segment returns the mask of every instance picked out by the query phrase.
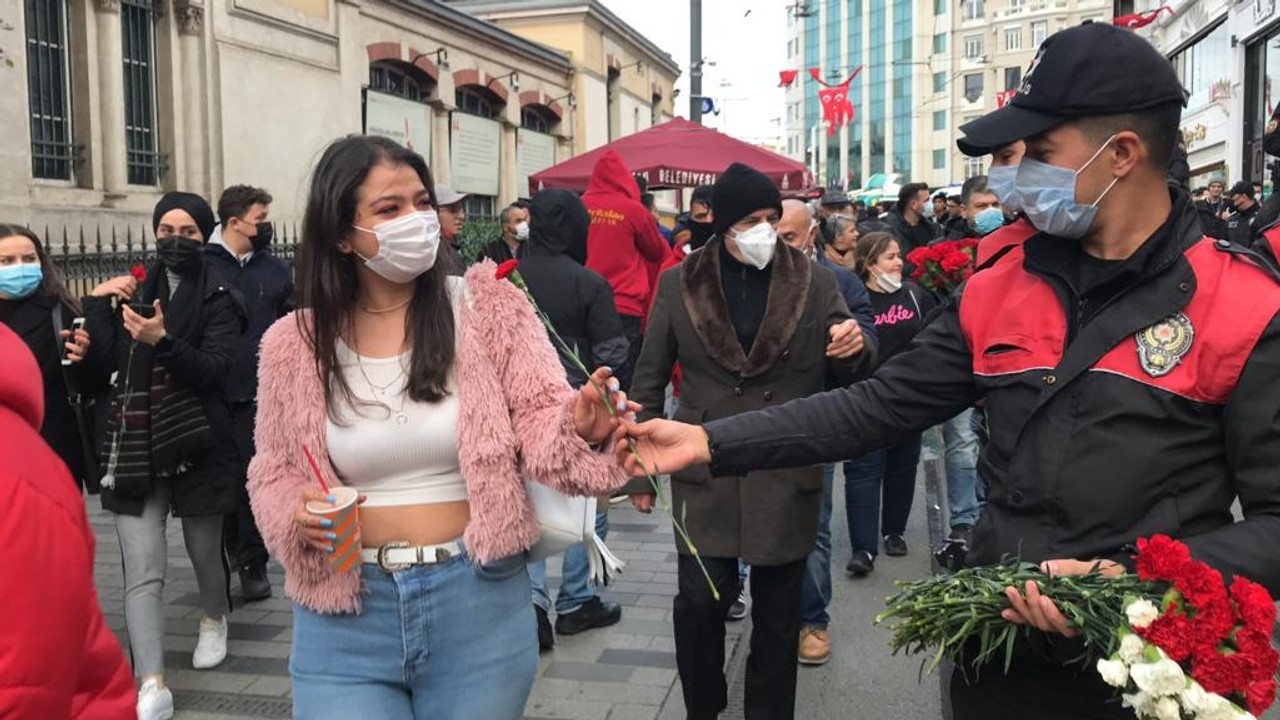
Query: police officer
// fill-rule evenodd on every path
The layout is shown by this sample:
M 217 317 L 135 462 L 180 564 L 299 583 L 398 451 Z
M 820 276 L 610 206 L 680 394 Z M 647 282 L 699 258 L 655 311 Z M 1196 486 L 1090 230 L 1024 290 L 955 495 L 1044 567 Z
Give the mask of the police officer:
M 1234 243 L 1247 247 L 1251 244 L 1255 219 L 1258 215 L 1260 206 L 1255 197 L 1255 192 L 1252 183 L 1245 181 L 1240 181 L 1233 186 L 1228 194 L 1232 209 L 1225 217 L 1226 239 Z
M 1090 24 L 1061 31 L 1041 45 L 1018 95 L 1006 106 L 960 128 L 976 146 L 991 148 L 1021 138 L 1027 146 L 1016 175 L 1025 214 L 1039 232 L 995 265 L 977 274 L 916 338 L 913 348 L 858 385 L 697 426 L 661 421 L 626 426 L 648 464 L 665 472 L 705 462 L 715 478 L 738 475 L 749 469 L 801 466 L 855 457 L 941 422 L 985 395 L 991 436 L 978 464 L 989 495 L 965 562 L 990 565 L 1015 553 L 1052 574 L 1081 574 L 1098 563 L 1107 575 L 1132 569 L 1135 540 L 1164 532 L 1187 543 L 1195 557 L 1228 574 L 1241 574 L 1280 592 L 1280 481 L 1280 428 L 1274 391 L 1280 379 L 1280 283 L 1240 247 L 1205 237 L 1189 198 L 1166 187 L 1166 178 L 1184 96 L 1173 67 L 1145 39 L 1112 25 Z M 999 666 L 954 676 L 950 695 L 956 719 L 1133 718 L 1092 669 L 1067 664 L 1079 651 L 1070 622 L 1031 584 L 1008 589 L 1007 621 L 1030 627 L 1007 674 Z M 1239 500 L 1244 520 L 1233 521 L 1232 502 Z

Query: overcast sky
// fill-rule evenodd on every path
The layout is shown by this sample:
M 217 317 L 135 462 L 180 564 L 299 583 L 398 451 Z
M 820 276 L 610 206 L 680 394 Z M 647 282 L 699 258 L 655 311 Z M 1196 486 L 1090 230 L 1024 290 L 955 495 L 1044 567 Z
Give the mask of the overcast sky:
M 783 89 L 778 88 L 778 71 L 784 69 L 787 32 L 786 0 L 702 0 L 702 51 L 709 64 L 704 68 L 703 94 L 715 98 L 721 114 L 704 117 L 703 123 L 748 142 L 780 144 L 785 98 Z M 689 0 L 602 0 L 609 9 L 673 57 L 682 70 L 677 83 L 680 93 L 675 102 L 677 115 L 688 117 L 690 47 L 689 26 Z

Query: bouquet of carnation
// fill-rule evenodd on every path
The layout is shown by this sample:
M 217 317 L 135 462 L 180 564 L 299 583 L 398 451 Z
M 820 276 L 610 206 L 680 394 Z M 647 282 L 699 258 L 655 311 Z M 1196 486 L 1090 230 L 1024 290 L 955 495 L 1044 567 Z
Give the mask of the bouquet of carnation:
M 1219 572 L 1192 559 L 1186 546 L 1161 534 L 1138 542 L 1137 575 L 1103 576 L 1097 569 L 1084 576 L 1048 576 L 1033 565 L 1011 561 L 995 566 L 972 568 L 903 586 L 875 623 L 895 619 L 891 648 L 914 653 L 937 647 L 931 671 L 946 655 L 977 669 L 1002 651 L 1005 671 L 1010 666 L 1017 634 L 1031 631 L 1004 619 L 1000 613 L 1010 606 L 1002 590 L 1034 581 L 1072 623 L 1085 647 L 1078 661 L 1095 667 L 1103 681 L 1116 688 L 1125 707 L 1131 707 L 1139 720 L 1242 720 L 1262 714 L 1276 700 L 1276 669 L 1280 659 L 1270 640 L 1277 610 L 1266 588 L 1238 575 L 1228 588 Z M 976 639 L 977 655 L 964 655 L 961 649 Z
M 911 277 L 924 287 L 944 295 L 949 295 L 962 283 L 973 275 L 978 242 L 972 238 L 960 240 L 939 242 L 912 250 L 907 257 L 907 261 L 916 266 Z

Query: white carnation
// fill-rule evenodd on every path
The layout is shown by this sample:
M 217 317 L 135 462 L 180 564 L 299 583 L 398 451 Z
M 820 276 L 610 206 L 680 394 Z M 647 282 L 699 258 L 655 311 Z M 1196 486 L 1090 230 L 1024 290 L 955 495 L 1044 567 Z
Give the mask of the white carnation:
M 1186 688 L 1186 677 L 1180 665 L 1164 656 L 1159 661 L 1151 663 L 1137 663 L 1130 667 L 1130 676 L 1139 689 L 1155 697 L 1160 697 L 1179 694 Z
M 1211 695 L 1205 691 L 1199 683 L 1192 681 L 1179 695 L 1179 701 L 1183 709 L 1192 714 L 1196 714 L 1201 712 L 1209 706 Z
M 1222 696 L 1205 692 L 1203 704 L 1196 715 L 1197 720 L 1251 720 L 1253 716 L 1239 708 Z
M 1178 702 L 1172 697 L 1161 697 L 1155 704 L 1155 717 L 1159 720 L 1181 720 L 1181 713 Z
M 1119 688 L 1123 688 L 1128 685 L 1129 675 L 1128 667 L 1122 662 L 1118 660 L 1099 659 L 1097 662 L 1097 670 L 1104 682 L 1113 687 Z
M 1149 716 L 1154 714 L 1155 710 L 1155 705 L 1151 696 L 1146 691 L 1140 691 L 1136 693 L 1122 695 L 1122 706 L 1134 709 L 1139 716 Z
M 1135 628 L 1146 628 L 1159 617 L 1159 610 L 1151 601 L 1144 599 L 1139 599 L 1129 604 L 1125 609 L 1128 619 L 1130 625 Z
M 1146 644 L 1141 637 L 1135 634 L 1126 634 L 1123 638 L 1120 645 L 1119 652 L 1120 657 L 1126 664 L 1132 664 L 1141 661 Z

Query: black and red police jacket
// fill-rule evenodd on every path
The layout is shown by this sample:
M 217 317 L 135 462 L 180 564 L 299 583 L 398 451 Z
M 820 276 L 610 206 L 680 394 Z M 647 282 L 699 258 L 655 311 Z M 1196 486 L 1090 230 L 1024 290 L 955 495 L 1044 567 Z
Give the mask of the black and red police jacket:
M 1129 259 L 1092 275 L 1101 280 L 1082 293 L 1077 287 L 1081 252 L 1076 242 L 1039 233 L 976 275 L 915 339 L 911 349 L 888 362 L 871 378 L 853 386 L 707 424 L 714 476 L 733 476 L 751 469 L 800 466 L 858 457 L 945 421 L 985 396 L 991 437 L 978 462 L 987 489 L 987 504 L 974 531 L 967 564 L 992 564 L 1011 554 L 1032 562 L 1058 558 L 1108 558 L 1132 565 L 1131 548 L 1136 539 L 1163 532 L 1186 542 L 1198 558 L 1228 573 L 1239 572 L 1280 593 L 1280 297 L 1280 282 L 1245 249 L 1205 238 L 1192 204 L 1182 195 L 1166 223 Z M 1233 520 L 1232 503 L 1238 498 L 1245 518 Z

